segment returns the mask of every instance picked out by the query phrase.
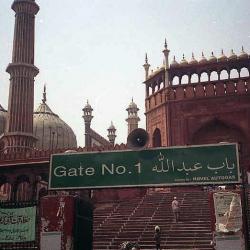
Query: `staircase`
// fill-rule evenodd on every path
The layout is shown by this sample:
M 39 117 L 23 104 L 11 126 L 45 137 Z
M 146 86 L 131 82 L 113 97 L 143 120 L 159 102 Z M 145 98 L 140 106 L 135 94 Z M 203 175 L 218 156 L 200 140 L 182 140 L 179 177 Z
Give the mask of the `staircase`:
M 119 246 L 122 242 L 127 241 L 138 242 L 142 250 L 149 250 L 155 249 L 154 236 L 154 226 L 159 225 L 161 229 L 161 249 L 182 250 L 194 249 L 199 250 L 212 250 L 210 243 L 211 239 L 210 216 L 208 201 L 208 193 L 201 191 L 192 191 L 187 191 L 166 193 L 162 192 L 151 192 L 142 197 L 125 201 L 107 204 L 103 203 L 95 204 L 96 208 L 94 212 L 94 237 L 93 250 L 116 249 L 120 249 Z M 171 209 L 171 202 L 176 195 L 181 205 L 181 215 L 180 222 L 176 223 L 173 221 L 173 217 Z

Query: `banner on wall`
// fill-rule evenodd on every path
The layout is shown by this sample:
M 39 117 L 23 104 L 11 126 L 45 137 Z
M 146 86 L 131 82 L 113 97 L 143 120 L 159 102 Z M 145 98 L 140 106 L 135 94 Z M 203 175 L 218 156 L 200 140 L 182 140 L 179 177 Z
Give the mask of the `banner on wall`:
M 36 208 L 37 207 L 33 206 L 32 207 L 16 208 L 0 208 L 0 243 L 5 243 L 24 242 L 35 241 L 35 234 L 36 212 Z
M 240 194 L 232 192 L 219 192 L 213 194 L 216 222 L 216 231 L 219 232 L 237 232 L 241 230 L 242 228 L 242 212 L 241 199 Z

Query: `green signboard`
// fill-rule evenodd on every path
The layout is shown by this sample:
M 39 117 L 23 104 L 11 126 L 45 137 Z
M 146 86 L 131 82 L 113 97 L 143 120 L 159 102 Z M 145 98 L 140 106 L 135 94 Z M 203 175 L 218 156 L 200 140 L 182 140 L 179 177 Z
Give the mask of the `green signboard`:
M 69 189 L 92 188 L 121 187 L 146 186 L 169 186 L 174 185 L 213 184 L 240 183 L 237 144 L 217 144 L 215 145 L 192 146 L 182 147 L 159 148 L 137 151 L 129 151 L 94 152 L 63 154 L 56 154 L 51 156 L 49 189 Z
M 15 208 L 0 208 L 0 243 L 26 242 L 35 241 L 35 232 L 36 212 L 36 208 L 34 205 L 33 207 Z

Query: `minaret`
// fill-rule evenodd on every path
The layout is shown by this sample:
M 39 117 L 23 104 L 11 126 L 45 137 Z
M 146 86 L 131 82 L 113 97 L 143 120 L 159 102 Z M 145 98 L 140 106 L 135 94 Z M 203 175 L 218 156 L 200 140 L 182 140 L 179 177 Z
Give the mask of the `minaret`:
M 83 112 L 83 116 L 82 116 L 84 120 L 85 124 L 85 147 L 91 147 L 91 143 L 90 130 L 91 121 L 93 117 L 92 114 L 93 109 L 92 108 L 88 102 L 87 100 L 87 103 L 83 109 L 82 108 Z
M 13 46 L 12 63 L 9 64 L 6 70 L 10 75 L 9 99 L 8 104 L 8 114 L 6 132 L 3 137 L 4 145 L 4 150 L 8 152 L 16 152 L 25 151 L 32 148 L 36 139 L 33 135 L 33 120 L 34 98 L 34 78 L 39 72 L 38 68 L 34 66 L 35 16 L 39 12 L 39 7 L 34 0 L 15 0 L 11 7 L 16 12 L 15 17 L 15 24 Z
M 145 55 L 145 62 L 143 66 L 145 70 L 145 82 L 148 78 L 150 65 L 148 62 L 147 52 Z
M 167 42 L 165 38 L 164 49 L 163 51 L 162 51 L 164 55 L 165 59 L 165 86 L 168 86 L 169 84 L 169 71 L 168 73 L 169 67 L 169 54 L 170 50 L 168 50 L 167 46 Z
M 140 117 L 139 119 L 137 112 L 139 111 L 139 109 L 135 103 L 134 104 L 133 97 L 131 102 L 132 103 L 130 103 L 128 108 L 126 109 L 128 112 L 128 118 L 126 120 L 128 124 L 128 136 L 133 130 L 138 128 L 138 122 L 140 121 Z
M 111 124 L 107 130 L 108 130 L 108 136 L 109 142 L 113 145 L 114 145 L 116 136 L 115 131 L 116 133 L 116 128 L 114 126 L 112 121 L 111 120 Z

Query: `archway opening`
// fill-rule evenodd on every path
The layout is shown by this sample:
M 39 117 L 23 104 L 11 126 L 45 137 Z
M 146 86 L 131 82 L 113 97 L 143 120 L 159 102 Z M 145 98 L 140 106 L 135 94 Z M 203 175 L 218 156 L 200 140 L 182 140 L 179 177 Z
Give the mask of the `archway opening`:
M 153 147 L 161 147 L 162 145 L 161 138 L 161 134 L 160 129 L 156 128 L 153 134 Z
M 173 78 L 172 85 L 178 85 L 179 83 L 179 78 L 180 77 L 176 76 Z
M 244 68 L 241 69 L 240 73 L 240 77 L 249 77 L 249 73 L 248 69 L 244 67 Z
M 208 74 L 205 72 L 204 71 L 201 75 L 200 80 L 202 82 L 207 82 L 208 80 Z

